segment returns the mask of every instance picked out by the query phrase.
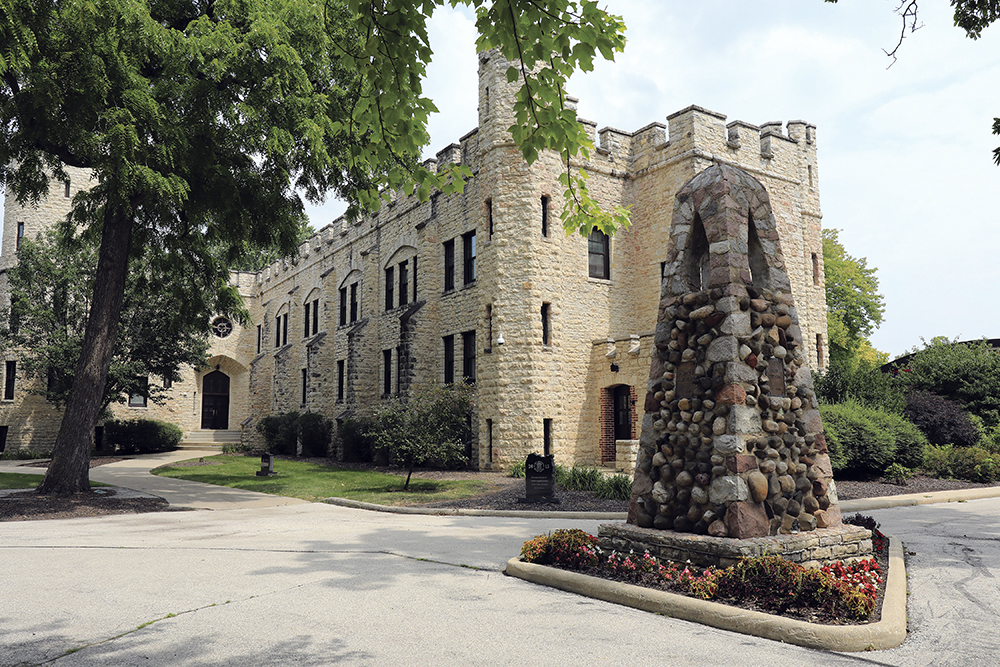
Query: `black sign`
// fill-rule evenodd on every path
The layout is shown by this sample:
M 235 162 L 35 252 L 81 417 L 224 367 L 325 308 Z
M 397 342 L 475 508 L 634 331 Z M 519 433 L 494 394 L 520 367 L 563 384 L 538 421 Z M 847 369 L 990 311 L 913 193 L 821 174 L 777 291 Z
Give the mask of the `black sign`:
M 687 362 L 677 365 L 675 373 L 675 398 L 693 398 L 696 378 L 695 371 L 697 365 L 693 362 Z
M 767 373 L 769 382 L 770 392 L 771 396 L 783 396 L 786 390 L 784 372 L 784 364 L 782 359 L 776 358 L 770 358 L 768 362 Z
M 526 502 L 540 501 L 557 502 L 554 497 L 555 493 L 555 472 L 553 455 L 540 455 L 532 453 L 527 458 L 525 472 L 525 478 Z

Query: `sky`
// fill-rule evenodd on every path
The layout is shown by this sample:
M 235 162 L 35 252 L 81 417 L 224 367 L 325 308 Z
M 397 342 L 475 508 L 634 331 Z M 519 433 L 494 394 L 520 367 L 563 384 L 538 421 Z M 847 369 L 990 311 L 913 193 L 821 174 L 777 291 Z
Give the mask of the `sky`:
M 631 132 L 693 104 L 757 125 L 767 121 L 803 119 L 817 126 L 819 184 L 824 227 L 838 229 L 847 252 L 875 267 L 886 306 L 883 325 L 871 336 L 872 345 L 895 358 L 937 335 L 963 339 L 1000 336 L 1000 235 L 1000 215 L 994 195 L 1000 194 L 1000 169 L 992 161 L 992 149 L 1000 145 L 1000 136 L 991 135 L 993 118 L 1000 115 L 1000 24 L 987 29 L 976 42 L 955 27 L 947 2 L 920 3 L 921 28 L 905 39 L 895 63 L 882 52 L 894 48 L 902 28 L 896 0 L 841 0 L 836 5 L 816 0 L 606 0 L 601 7 L 624 18 L 629 43 L 614 63 L 598 62 L 593 72 L 574 75 L 567 92 L 579 98 L 580 117 Z M 441 111 L 431 118 L 427 158 L 477 125 L 475 27 L 470 11 L 438 10 L 429 27 L 434 55 L 424 90 Z M 308 210 L 315 229 L 332 221 L 346 207 L 339 201 Z

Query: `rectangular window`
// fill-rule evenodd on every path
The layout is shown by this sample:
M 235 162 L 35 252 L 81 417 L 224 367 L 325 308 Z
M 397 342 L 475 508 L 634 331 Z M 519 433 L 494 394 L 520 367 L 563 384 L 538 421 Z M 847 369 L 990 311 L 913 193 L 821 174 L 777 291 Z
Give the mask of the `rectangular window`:
M 345 360 L 337 360 L 337 401 L 341 403 L 344 399 L 345 391 Z
M 485 346 L 488 350 L 492 347 L 493 343 L 492 313 L 492 304 L 487 304 L 486 307 L 487 333 L 487 339 Z
M 68 179 L 64 184 L 64 197 L 66 198 L 70 198 L 70 193 L 71 183 Z
M 473 231 L 463 235 L 463 259 L 464 285 L 470 284 L 476 280 L 476 233 L 473 229 Z
M 488 456 L 487 461 L 492 464 L 493 460 L 493 419 L 487 419 L 486 422 L 487 426 L 487 430 Z
M 2 453 L 5 449 L 6 444 L 8 435 L 9 425 L 4 425 L 0 427 L 0 453 Z
M 400 395 L 402 388 L 401 384 L 402 374 L 402 347 L 398 346 L 396 349 L 396 393 Z
M 257 354 L 261 354 L 262 344 L 262 326 L 257 324 L 257 341 L 256 350 Z
M 463 342 L 463 375 L 464 381 L 468 384 L 472 384 L 476 382 L 476 341 L 475 330 L 463 332 L 462 336 Z
M 21 242 L 25 232 L 25 222 L 18 222 L 17 227 L 16 244 L 15 249 L 19 250 L 21 246 Z
M 414 256 L 413 261 L 412 276 L 413 274 L 413 298 L 414 302 L 418 301 L 417 288 L 417 258 L 418 257 Z
M 541 234 L 546 237 L 549 236 L 549 196 L 541 196 Z
M 359 308 L 357 292 L 358 283 L 353 283 L 350 287 L 350 319 L 351 323 L 356 322 L 359 317 Z
M 287 345 L 288 325 L 288 320 L 289 316 L 287 312 L 281 316 L 282 324 L 282 330 L 281 328 L 282 336 L 282 345 Z
M 276 316 L 275 333 L 275 348 L 281 348 L 281 315 Z
M 591 233 L 588 240 L 589 270 L 589 276 L 593 278 L 610 279 L 610 266 L 609 237 L 599 230 L 594 228 Z
M 318 316 L 319 306 L 319 299 L 313 300 L 312 317 L 312 334 L 314 335 L 318 333 L 319 315 Z
M 455 256 L 454 239 L 443 243 L 444 251 L 444 291 L 453 290 L 455 285 Z
M 301 371 L 301 403 L 304 407 L 305 403 L 306 405 L 307 397 L 308 382 L 307 377 L 307 369 L 303 368 Z
M 383 350 L 383 394 L 388 395 L 392 393 L 392 349 Z
M 399 305 L 401 306 L 408 303 L 408 282 L 409 278 L 408 273 L 408 261 L 404 261 L 399 264 Z
M 452 384 L 454 381 L 454 336 L 451 335 L 443 337 L 444 357 L 444 384 Z
M 129 397 L 128 404 L 129 407 L 147 407 L 148 387 L 148 377 L 136 378 L 136 383 Z
M 5 400 L 13 400 L 14 398 L 16 375 L 16 361 L 7 361 L 5 365 L 4 399 Z
M 485 203 L 487 222 L 487 227 L 489 235 L 489 239 L 492 239 L 494 234 L 493 203 L 491 199 L 487 199 Z
M 543 345 L 551 345 L 550 311 L 550 303 L 543 303 L 541 307 L 542 333 L 542 339 Z
M 303 337 L 309 337 L 310 333 L 311 318 L 310 315 L 311 307 L 311 303 L 304 303 L 304 330 Z
M 552 419 L 543 419 L 543 454 L 547 456 L 552 453 Z
M 389 266 L 385 270 L 385 310 L 388 311 L 393 308 L 394 300 L 394 267 Z
M 347 324 L 347 288 L 344 287 L 339 290 L 340 294 L 339 309 L 339 325 L 343 326 Z

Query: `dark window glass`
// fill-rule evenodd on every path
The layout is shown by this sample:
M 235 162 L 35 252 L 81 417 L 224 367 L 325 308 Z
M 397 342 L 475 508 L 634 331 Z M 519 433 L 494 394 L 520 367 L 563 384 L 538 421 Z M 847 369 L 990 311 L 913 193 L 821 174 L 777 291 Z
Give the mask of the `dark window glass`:
M 345 360 L 338 360 L 337 365 L 337 401 L 344 401 L 345 377 Z
M 16 361 L 6 361 L 5 367 L 4 400 L 13 400 L 14 398 L 16 375 Z
M 462 336 L 463 340 L 463 375 L 465 382 L 471 384 L 476 382 L 476 341 L 475 330 L 471 331 L 463 332 Z
M 358 283 L 355 283 L 350 286 L 350 320 L 352 323 L 358 320 L 358 302 L 357 293 Z
M 387 267 L 385 270 L 385 310 L 390 310 L 393 308 L 394 298 L 394 267 Z
M 548 222 L 549 223 L 548 215 L 549 209 L 549 196 L 541 196 L 541 229 L 542 235 L 547 237 L 549 234 Z
M 257 324 L 257 343 L 256 350 L 257 354 L 260 354 L 262 346 L 262 326 Z
M 282 323 L 282 345 L 287 345 L 288 325 L 288 313 L 286 313 L 281 317 Z
M 454 336 L 451 335 L 443 337 L 444 355 L 444 383 L 449 384 L 454 383 Z
M 313 325 L 312 326 L 312 333 L 314 334 L 318 333 L 318 322 L 319 300 L 317 299 L 313 301 L 312 316 Z
M 307 376 L 307 369 L 303 368 L 301 371 L 301 402 L 304 406 L 306 404 L 308 383 Z
M 454 239 L 444 242 L 444 290 L 447 291 L 454 289 L 455 279 L 455 262 Z
M 412 271 L 413 279 L 413 300 L 416 301 L 418 300 L 417 289 L 417 258 L 418 257 L 414 256 L 413 261 L 413 267 Z
M 468 285 L 476 280 L 476 233 L 473 231 L 463 235 L 463 260 L 464 284 Z
M 347 324 L 347 287 L 340 288 L 339 320 L 339 325 L 343 326 Z
M 399 305 L 401 306 L 408 303 L 408 261 L 404 261 L 399 264 Z
M 304 303 L 304 331 L 303 336 L 307 338 L 310 334 L 310 332 L 311 316 L 310 318 L 311 303 Z
M 276 317 L 275 332 L 275 348 L 280 348 L 281 344 L 281 317 L 280 315 Z
M 489 239 L 493 239 L 492 238 L 494 234 L 494 229 L 493 206 L 492 200 L 486 200 L 485 205 L 486 205 L 487 227 L 489 235 Z
M 551 345 L 550 313 L 550 303 L 543 303 L 541 309 L 542 331 L 542 341 L 544 345 Z
M 392 386 L 392 380 L 391 376 L 392 366 L 392 349 L 387 349 L 383 351 L 383 394 L 387 395 L 391 394 Z
M 609 237 L 599 230 L 595 229 L 590 234 L 588 242 L 589 266 L 589 276 L 595 278 L 610 279 L 610 270 Z

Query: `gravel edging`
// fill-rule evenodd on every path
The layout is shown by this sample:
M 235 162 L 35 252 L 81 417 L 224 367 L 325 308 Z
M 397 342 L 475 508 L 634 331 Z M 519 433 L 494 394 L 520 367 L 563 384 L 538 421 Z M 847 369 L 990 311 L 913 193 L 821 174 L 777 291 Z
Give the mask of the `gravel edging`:
M 881 617 L 878 623 L 851 625 L 824 625 L 791 619 L 629 584 L 611 581 L 555 568 L 523 562 L 518 558 L 509 559 L 504 574 L 539 584 L 645 611 L 703 624 L 721 629 L 815 649 L 839 651 L 863 651 L 893 648 L 901 645 L 907 636 L 906 613 L 906 579 L 902 545 L 898 539 L 888 536 L 889 540 L 889 567 Z

